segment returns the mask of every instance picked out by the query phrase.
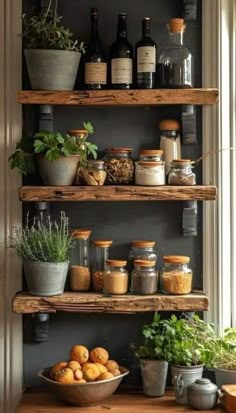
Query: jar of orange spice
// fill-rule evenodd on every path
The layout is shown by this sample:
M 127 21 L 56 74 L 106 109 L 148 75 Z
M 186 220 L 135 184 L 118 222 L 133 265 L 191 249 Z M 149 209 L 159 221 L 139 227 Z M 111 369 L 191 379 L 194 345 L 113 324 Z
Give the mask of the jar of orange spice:
M 107 267 L 106 261 L 109 259 L 109 254 L 110 248 L 113 242 L 114 241 L 108 240 L 93 240 L 92 242 L 95 248 L 95 261 L 93 266 L 92 275 L 92 280 L 93 290 L 97 292 L 102 292 L 103 290 L 103 282 L 104 272 L 106 271 Z
M 115 260 L 108 260 L 106 261 L 107 267 L 107 269 L 104 274 L 103 283 L 103 292 L 107 294 L 126 294 L 128 290 L 128 272 L 125 268 L 126 264 L 127 266 L 127 261 Z
M 189 267 L 190 258 L 187 256 L 174 256 L 171 255 L 163 257 L 163 267 L 160 273 L 160 288 L 162 292 L 169 294 L 179 295 L 183 294 L 187 294 L 191 292 L 192 288 L 192 271 Z

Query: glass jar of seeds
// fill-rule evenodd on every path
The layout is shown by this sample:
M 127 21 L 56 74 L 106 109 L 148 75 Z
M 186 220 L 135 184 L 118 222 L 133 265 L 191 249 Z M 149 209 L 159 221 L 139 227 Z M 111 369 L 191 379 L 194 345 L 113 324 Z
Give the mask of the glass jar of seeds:
M 176 159 L 171 162 L 171 168 L 169 172 L 168 179 L 168 184 L 171 185 L 180 185 L 185 186 L 190 185 L 196 185 L 196 175 L 192 170 L 194 166 L 193 165 L 192 161 L 187 159 Z
M 95 248 L 95 261 L 93 266 L 92 275 L 92 280 L 93 290 L 97 292 L 102 292 L 103 290 L 103 281 L 104 273 L 107 269 L 107 265 L 106 262 L 109 258 L 109 256 L 110 248 L 113 242 L 112 240 L 95 240 L 92 242 Z
M 72 250 L 72 254 L 70 264 L 69 275 L 70 283 L 70 287 L 72 291 L 88 291 L 90 287 L 90 277 L 89 254 L 89 238 L 92 230 L 76 229 L 72 231 L 72 236 L 74 240 L 74 247 Z
M 158 274 L 156 270 L 155 271 L 155 267 L 156 261 L 140 260 L 135 260 L 134 265 L 135 267 L 131 274 L 131 293 L 139 295 L 149 295 L 157 293 L 158 278 Z
M 88 160 L 87 165 L 87 167 L 82 169 L 82 174 L 84 181 L 87 185 L 94 186 L 100 186 L 104 185 L 105 180 L 107 174 L 104 168 L 104 161 L 100 160 Z
M 103 286 L 103 292 L 106 294 L 117 295 L 122 294 L 126 294 L 128 290 L 128 272 L 125 267 L 127 265 L 127 261 L 115 260 L 106 260 L 107 268 L 105 272 L 104 271 Z
M 122 185 L 127 184 L 132 184 L 134 177 L 134 162 L 131 156 L 132 148 L 123 148 L 108 148 L 105 150 L 106 152 L 104 159 L 105 163 L 105 168 L 107 175 L 105 183 L 113 185 L 118 184 Z
M 163 256 L 163 267 L 160 273 L 160 287 L 161 291 L 167 294 L 179 295 L 186 294 L 190 293 L 192 289 L 192 271 L 189 267 L 190 258 L 187 256 L 169 256 Z

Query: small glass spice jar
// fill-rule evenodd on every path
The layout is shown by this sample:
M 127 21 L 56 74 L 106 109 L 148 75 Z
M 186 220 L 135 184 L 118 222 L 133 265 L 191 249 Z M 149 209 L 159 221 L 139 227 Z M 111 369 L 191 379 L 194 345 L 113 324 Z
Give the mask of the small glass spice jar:
M 88 160 L 86 168 L 83 168 L 82 172 L 83 178 L 86 184 L 92 186 L 100 186 L 104 185 L 105 180 L 107 174 L 104 168 L 104 161 L 100 160 Z
M 74 137 L 76 144 L 77 142 L 81 149 L 82 150 L 87 151 L 84 143 L 85 138 L 88 134 L 87 130 L 85 129 L 72 129 L 68 131 L 68 134 L 73 137 Z M 77 185 L 81 185 L 83 180 L 82 170 L 81 169 L 80 165 L 79 165 L 75 179 L 75 184 Z
M 155 268 L 156 262 L 147 260 L 135 260 L 134 265 L 135 267 L 131 274 L 131 291 L 133 294 L 142 295 L 154 294 L 157 292 L 158 278 L 158 274 Z
M 129 267 L 130 273 L 134 268 L 134 260 L 144 260 L 157 261 L 157 254 L 155 250 L 154 249 L 155 245 L 155 241 L 143 240 L 135 240 L 131 242 L 131 249 L 129 253 Z
M 176 159 L 171 162 L 171 168 L 169 172 L 168 179 L 168 184 L 171 185 L 181 185 L 185 186 L 190 185 L 196 185 L 196 175 L 192 170 L 194 166 L 193 165 L 192 161 L 187 159 Z
M 126 264 L 127 266 L 127 261 L 115 260 L 107 260 L 106 262 L 107 266 L 107 270 L 104 272 L 103 285 L 103 292 L 107 294 L 113 294 L 111 295 L 122 294 L 126 294 L 128 290 L 128 272 L 125 268 Z
M 75 242 L 74 248 L 72 249 L 72 253 L 69 274 L 70 283 L 70 287 L 72 291 L 88 291 L 90 287 L 90 278 L 89 255 L 89 238 L 92 230 L 77 229 L 72 231 L 72 235 Z
M 162 160 L 163 154 L 163 150 L 155 149 L 141 149 L 139 152 L 139 159 L 142 161 L 157 161 L 157 162 Z
M 181 295 L 190 293 L 192 289 L 192 271 L 189 267 L 190 258 L 187 256 L 169 256 L 163 256 L 163 266 L 160 272 L 160 287 L 161 291 L 167 294 Z
M 104 272 L 107 270 L 107 266 L 106 262 L 109 258 L 109 254 L 111 245 L 112 245 L 113 241 L 109 240 L 95 240 L 92 242 L 95 248 L 95 260 L 92 273 L 92 280 L 93 290 L 97 292 L 102 292 L 103 290 L 103 282 Z
M 129 184 L 133 182 L 134 174 L 134 162 L 131 156 L 132 148 L 123 148 L 107 148 L 105 151 L 105 155 L 104 159 L 105 163 L 105 169 L 107 173 L 106 182 L 108 184 Z
M 136 162 L 135 171 L 135 184 L 137 185 L 148 186 L 154 186 L 165 185 L 165 164 L 163 161 L 155 162 L 142 161 L 138 161 Z
M 173 159 L 181 159 L 181 147 L 180 132 L 179 134 L 180 128 L 180 124 L 178 120 L 172 119 L 164 119 L 159 122 L 160 138 L 160 147 L 163 151 L 163 159 L 165 162 L 165 170 L 166 176 L 169 172 L 171 163 Z

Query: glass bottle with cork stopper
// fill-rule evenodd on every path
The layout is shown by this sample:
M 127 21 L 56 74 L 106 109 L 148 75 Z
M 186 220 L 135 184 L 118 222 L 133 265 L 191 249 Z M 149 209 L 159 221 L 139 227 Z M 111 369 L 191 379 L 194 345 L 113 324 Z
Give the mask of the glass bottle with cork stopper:
M 159 122 L 160 138 L 160 147 L 163 151 L 163 158 L 165 162 L 165 172 L 167 176 L 170 169 L 171 163 L 173 159 L 181 159 L 181 151 L 180 128 L 180 124 L 178 120 L 172 119 L 164 119 Z
M 142 295 L 154 294 L 157 292 L 158 278 L 158 274 L 155 269 L 156 261 L 146 260 L 134 260 L 134 265 L 135 267 L 131 274 L 131 290 L 133 294 Z
M 183 36 L 186 26 L 183 19 L 179 18 L 171 18 L 167 26 L 169 30 L 169 43 L 160 53 L 158 57 L 159 79 L 160 85 L 158 86 L 165 88 L 189 88 L 193 87 L 194 83 L 194 68 L 193 57 L 189 50 L 184 46 L 183 41 Z
M 103 290 L 103 281 L 104 273 L 107 269 L 107 265 L 106 262 L 109 258 L 109 256 L 110 248 L 113 242 L 112 240 L 93 240 L 92 242 L 95 248 L 95 260 L 92 272 L 92 280 L 93 290 L 96 292 L 102 292 Z
M 169 172 L 168 179 L 168 184 L 171 185 L 181 185 L 185 186 L 190 185 L 196 185 L 196 175 L 193 171 L 192 168 L 193 170 L 194 165 L 192 161 L 188 159 L 174 159 L 171 163 L 171 168 Z
M 127 266 L 127 261 L 119 260 L 108 260 L 106 261 L 107 267 L 107 269 L 104 274 L 103 283 L 103 292 L 106 294 L 117 295 L 122 294 L 126 294 L 128 291 L 128 272 L 125 268 L 126 264 Z
M 189 267 L 190 257 L 186 256 L 177 256 L 169 255 L 163 257 L 163 266 L 160 272 L 160 285 L 161 291 L 167 294 L 172 294 L 176 295 L 187 294 L 191 292 L 192 288 L 192 271 Z
M 70 286 L 72 291 L 88 291 L 90 287 L 90 266 L 89 260 L 90 262 L 89 251 L 89 238 L 92 230 L 80 229 L 76 229 L 72 231 L 72 236 L 74 240 L 75 245 L 72 251 L 71 261 L 69 273 L 70 282 Z

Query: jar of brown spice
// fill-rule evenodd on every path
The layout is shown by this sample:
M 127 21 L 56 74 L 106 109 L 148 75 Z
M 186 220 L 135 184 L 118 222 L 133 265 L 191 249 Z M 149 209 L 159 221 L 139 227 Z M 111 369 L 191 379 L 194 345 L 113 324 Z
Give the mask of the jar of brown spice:
M 171 255 L 163 257 L 163 267 L 160 272 L 160 287 L 161 291 L 167 294 L 172 294 L 176 295 L 187 294 L 191 292 L 192 288 L 192 271 L 189 267 L 190 258 L 187 256 L 174 256 Z
M 97 292 L 102 292 L 103 290 L 103 281 L 104 273 L 107 269 L 107 265 L 106 262 L 109 258 L 109 254 L 111 245 L 112 245 L 113 241 L 109 240 L 95 240 L 92 242 L 95 248 L 95 261 L 93 266 L 92 275 L 92 280 L 93 290 Z
M 108 268 L 107 269 L 104 274 L 103 283 L 103 292 L 107 294 L 126 294 L 128 290 L 128 272 L 125 268 L 126 264 L 127 266 L 127 261 L 115 260 L 107 260 L 106 263 Z
M 143 295 L 154 294 L 157 292 L 158 274 L 156 270 L 155 271 L 155 266 L 156 262 L 148 260 L 135 260 L 134 263 L 135 267 L 131 274 L 131 290 L 133 294 Z
M 88 291 L 90 287 L 90 278 L 89 255 L 89 238 L 92 230 L 80 229 L 76 229 L 71 232 L 75 243 L 72 253 L 69 272 L 70 286 L 72 291 Z
M 132 183 L 134 178 L 134 162 L 131 156 L 132 148 L 117 147 L 117 148 L 112 147 L 105 149 L 106 153 L 104 158 L 107 175 L 105 183 L 110 184 L 118 184 L 123 185 Z
M 187 159 L 176 159 L 172 161 L 171 166 L 168 177 L 168 184 L 171 185 L 181 185 L 185 186 L 190 185 L 196 185 L 196 174 L 192 171 L 193 167 L 193 164 L 191 160 Z

